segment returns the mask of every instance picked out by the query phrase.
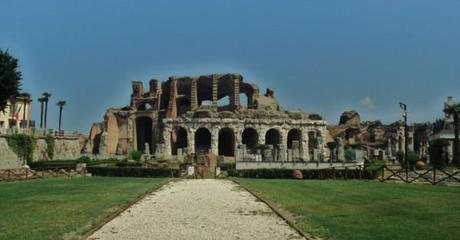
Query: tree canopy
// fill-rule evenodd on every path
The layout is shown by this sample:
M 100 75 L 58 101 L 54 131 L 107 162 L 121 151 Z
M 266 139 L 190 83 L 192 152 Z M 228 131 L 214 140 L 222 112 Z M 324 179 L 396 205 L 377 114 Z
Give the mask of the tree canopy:
M 17 95 L 20 90 L 22 75 L 18 68 L 18 60 L 14 57 L 9 54 L 8 51 L 4 51 L 0 48 L 0 111 L 3 111 L 7 105 L 7 100 L 12 96 Z

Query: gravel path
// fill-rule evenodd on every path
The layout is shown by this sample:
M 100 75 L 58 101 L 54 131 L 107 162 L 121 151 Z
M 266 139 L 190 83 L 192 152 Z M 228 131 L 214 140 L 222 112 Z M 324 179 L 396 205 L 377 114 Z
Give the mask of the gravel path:
M 265 204 L 259 201 L 255 197 L 232 182 L 227 180 L 205 179 L 203 180 L 186 180 L 170 183 L 158 191 L 146 197 L 104 226 L 88 238 L 93 240 L 100 239 L 191 239 L 265 239 L 304 239 L 283 220 L 279 217 Z

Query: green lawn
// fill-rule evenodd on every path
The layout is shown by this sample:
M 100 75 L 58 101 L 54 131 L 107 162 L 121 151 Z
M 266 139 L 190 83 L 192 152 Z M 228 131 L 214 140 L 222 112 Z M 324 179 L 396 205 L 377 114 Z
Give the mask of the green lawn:
M 157 188 L 168 181 L 168 179 L 154 178 L 115 178 L 93 177 L 80 177 L 78 178 L 53 178 L 40 180 L 4 183 L 0 183 L 0 239 L 77 239 L 118 211 L 143 194 Z
M 244 186 L 256 192 L 266 200 L 274 203 L 295 215 L 297 225 L 306 232 L 318 237 L 336 239 L 460 239 L 460 188 L 456 187 L 434 186 L 425 185 L 351 181 L 313 181 L 246 179 L 236 179 Z

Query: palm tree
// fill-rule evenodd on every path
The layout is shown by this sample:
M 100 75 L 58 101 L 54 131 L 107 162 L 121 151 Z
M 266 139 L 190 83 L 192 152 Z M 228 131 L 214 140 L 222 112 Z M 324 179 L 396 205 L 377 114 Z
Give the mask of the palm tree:
M 22 98 L 23 104 L 23 121 L 26 121 L 26 119 L 27 105 L 32 101 L 31 99 L 31 95 L 29 93 L 25 92 L 19 94 L 19 97 Z M 27 125 L 25 126 L 29 127 L 29 122 L 27 119 Z
M 38 99 L 38 100 L 41 104 L 40 121 L 40 128 L 43 128 L 43 122 L 44 106 L 45 98 L 43 97 L 39 98 Z
M 61 126 L 62 114 L 63 108 L 66 104 L 66 101 L 61 101 L 63 100 L 57 102 L 57 106 L 59 106 L 59 132 L 61 132 Z
M 458 120 L 459 122 L 460 108 L 460 103 L 456 103 L 446 107 L 444 110 L 445 113 L 453 116 L 454 132 L 454 137 L 455 135 L 454 141 L 453 162 L 460 165 L 459 156 L 459 125 Z
M 44 99 L 45 104 L 45 108 L 44 113 L 45 111 L 44 118 L 44 127 L 46 130 L 47 126 L 47 110 L 49 98 L 51 97 L 51 94 L 47 92 L 44 92 L 42 95 Z

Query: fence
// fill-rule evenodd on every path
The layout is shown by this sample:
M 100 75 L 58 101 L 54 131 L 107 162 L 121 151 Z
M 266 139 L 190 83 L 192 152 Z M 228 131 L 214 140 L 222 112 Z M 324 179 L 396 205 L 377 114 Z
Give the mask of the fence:
M 380 173 L 378 178 L 380 182 L 393 181 L 400 181 L 406 183 L 413 183 L 417 182 L 422 183 L 428 183 L 434 185 L 441 183 L 460 183 L 460 170 L 457 169 L 451 172 L 440 168 L 435 167 L 431 167 L 425 170 L 420 170 L 397 168 L 393 166 L 385 166 L 380 169 Z
M 73 168 L 56 168 L 40 169 L 36 169 L 32 170 L 27 168 L 21 169 L 12 169 L 0 170 L 0 181 L 15 181 L 24 180 L 37 179 L 51 177 L 69 177 L 82 176 L 86 176 L 86 168 L 79 169 L 78 171 Z

